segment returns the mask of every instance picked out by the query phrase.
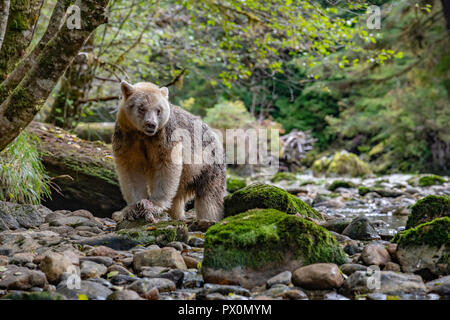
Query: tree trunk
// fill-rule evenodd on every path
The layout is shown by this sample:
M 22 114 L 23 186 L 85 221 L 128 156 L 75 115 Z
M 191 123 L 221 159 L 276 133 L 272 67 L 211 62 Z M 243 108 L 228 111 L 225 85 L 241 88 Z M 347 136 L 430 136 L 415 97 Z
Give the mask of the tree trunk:
M 441 0 L 444 14 L 444 16 L 446 20 L 447 29 L 450 30 L 450 2 L 447 0 Z
M 5 0 L 0 3 L 0 52 L 1 50 L 4 38 L 6 31 L 9 13 L 10 4 L 10 0 Z
M 4 38 L 0 52 L 0 81 L 3 81 L 14 68 L 15 64 L 22 58 L 26 49 L 29 45 L 32 39 L 34 33 L 34 29 L 39 16 L 39 13 L 43 3 L 43 0 L 11 0 L 10 4 L 8 21 Z
M 84 99 L 90 88 L 95 75 L 95 69 L 93 65 L 94 61 L 87 55 L 93 51 L 93 36 L 91 36 L 82 51 L 88 54 L 79 55 L 76 57 L 61 79 L 58 93 L 54 102 L 51 107 L 50 115 L 44 121 L 66 129 L 72 129 L 77 125 L 80 120 L 83 105 L 80 103 L 80 99 Z
M 13 91 L 36 62 L 37 59 L 47 44 L 58 32 L 64 20 L 65 13 L 71 2 L 71 0 L 58 0 L 52 12 L 47 28 L 45 32 L 33 50 L 24 58 L 20 62 L 8 76 L 6 80 L 1 84 L 0 95 L 0 104 L 6 100 L 8 92 Z
M 93 31 L 100 25 L 106 22 L 105 10 L 109 0 L 82 0 L 80 6 L 81 29 L 69 28 L 65 22 L 56 36 L 48 42 L 36 63 L 10 95 L 0 106 L 0 151 L 4 149 L 33 119 L 37 112 L 41 109 L 42 105 L 57 83 L 59 79 L 76 56 Z
M 43 205 L 53 210 L 72 210 L 85 209 L 100 217 L 110 217 L 114 212 L 122 209 L 126 204 L 122 197 L 113 161 L 112 151 L 103 144 L 98 142 L 89 142 L 81 139 L 57 127 L 47 124 L 32 122 L 26 130 L 31 134 L 35 134 L 40 140 L 39 150 L 42 154 L 42 161 L 53 182 L 61 191 L 52 190 L 52 200 L 43 200 Z

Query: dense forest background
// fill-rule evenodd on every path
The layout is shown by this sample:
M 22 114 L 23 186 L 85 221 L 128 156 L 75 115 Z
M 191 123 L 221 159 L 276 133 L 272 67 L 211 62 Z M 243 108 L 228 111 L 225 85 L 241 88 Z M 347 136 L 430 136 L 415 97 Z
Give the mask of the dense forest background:
M 107 8 L 108 22 L 101 24 L 89 37 L 46 99 L 37 107 L 35 120 L 50 123 L 76 133 L 82 132 L 88 123 L 114 122 L 120 91 L 119 84 L 122 79 L 132 82 L 149 81 L 169 87 L 172 102 L 200 116 L 214 128 L 259 127 L 279 128 L 284 134 L 296 130 L 309 132 L 315 140 L 314 147 L 301 162 L 309 168 L 315 159 L 344 149 L 369 162 L 374 173 L 380 174 L 396 172 L 448 174 L 450 159 L 450 111 L 449 104 L 450 74 L 450 39 L 442 1 L 253 1 L 198 1 L 170 0 L 166 1 L 110 0 Z M 57 0 L 33 0 L 37 20 L 30 37 L 31 45 L 13 44 L 17 57 L 0 60 L 0 79 L 6 79 L 20 59 L 38 49 L 47 34 Z M 4 159 L 33 149 L 33 139 L 19 138 L 2 153 Z M 32 153 L 17 160 L 18 167 L 29 166 L 30 171 L 44 173 L 39 163 L 28 161 L 36 156 Z M 380 29 L 369 28 L 371 4 L 380 7 Z M 3 179 L 15 181 L 10 167 L 2 165 Z M 0 54 L 6 58 L 10 44 L 7 31 Z M 23 22 L 7 28 L 26 30 L 31 28 Z M 11 1 L 12 13 L 24 4 L 19 1 Z M 42 177 L 34 175 L 31 184 L 39 185 Z M 73 1 L 59 1 L 58 5 L 67 8 Z M 102 137 L 107 144 L 110 132 Z

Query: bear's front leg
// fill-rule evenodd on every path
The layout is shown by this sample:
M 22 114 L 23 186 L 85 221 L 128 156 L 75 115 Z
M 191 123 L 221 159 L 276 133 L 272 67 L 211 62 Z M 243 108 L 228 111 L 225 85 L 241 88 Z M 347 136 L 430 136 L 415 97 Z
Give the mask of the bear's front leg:
M 141 218 L 144 218 L 147 222 L 152 223 L 156 222 L 154 215 L 159 213 L 159 209 L 152 204 L 148 199 L 142 199 L 136 203 L 129 205 L 122 210 L 122 218 L 131 221 Z
M 154 174 L 153 180 L 149 187 L 151 191 L 151 194 L 149 199 L 155 207 L 162 211 L 170 209 L 173 201 L 177 193 L 179 185 L 182 169 L 182 165 L 166 164 Z

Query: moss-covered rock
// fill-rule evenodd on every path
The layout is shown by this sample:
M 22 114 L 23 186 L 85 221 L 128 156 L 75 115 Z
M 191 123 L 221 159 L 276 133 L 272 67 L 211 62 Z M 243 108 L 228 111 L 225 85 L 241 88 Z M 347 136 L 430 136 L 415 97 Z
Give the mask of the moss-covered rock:
M 149 224 L 143 220 L 140 219 L 135 221 L 129 221 L 125 220 L 119 223 L 115 232 L 104 234 L 98 236 L 85 239 L 81 239 L 75 242 L 83 245 L 98 246 L 106 246 L 116 250 L 128 250 L 138 245 L 145 246 L 156 244 L 160 246 L 164 246 L 173 241 L 186 241 L 188 236 L 188 228 L 185 222 L 181 221 L 162 221 L 157 223 Z
M 441 185 L 445 183 L 446 181 L 443 177 L 435 175 L 431 175 L 427 176 L 424 176 L 420 178 L 418 182 L 420 187 L 424 187 L 434 185 Z
M 407 181 L 410 185 L 414 186 L 425 187 L 435 185 L 441 185 L 447 182 L 446 179 L 440 176 L 436 175 L 419 175 L 421 176 L 416 176 L 411 178 Z
M 25 292 L 17 291 L 8 294 L 0 299 L 15 300 L 66 300 L 66 297 L 64 295 L 54 292 L 42 291 L 44 292 Z
M 406 229 L 412 228 L 418 225 L 432 220 L 439 217 L 450 216 L 450 196 L 445 195 L 441 196 L 430 195 L 418 201 L 411 207 L 411 211 L 406 224 Z
M 356 155 L 348 152 L 344 150 L 344 151 L 337 152 L 330 158 L 324 157 L 317 160 L 313 163 L 313 171 L 314 175 L 321 175 L 325 174 L 331 176 L 351 176 L 353 177 L 364 176 L 372 173 L 371 169 L 370 169 L 368 164 L 363 161 Z
M 274 175 L 273 175 L 270 181 L 273 183 L 276 183 L 282 181 L 295 182 L 297 179 L 296 175 L 292 173 L 288 172 L 278 172 Z
M 383 197 L 394 197 L 392 198 L 398 197 L 404 195 L 404 193 L 402 192 L 391 190 L 387 190 L 382 188 L 366 187 L 362 186 L 358 188 L 358 192 L 361 196 L 365 196 L 368 193 L 373 192 L 378 194 Z
M 355 184 L 349 181 L 339 180 L 335 180 L 328 186 L 328 190 L 333 191 L 334 191 L 339 188 L 355 188 L 356 186 Z
M 421 274 L 425 278 L 432 278 L 438 275 L 450 274 L 450 217 L 442 217 L 419 225 L 413 228 L 404 231 L 393 239 L 398 245 L 397 250 L 397 257 L 405 272 L 413 272 Z
M 228 176 L 226 180 L 226 188 L 228 192 L 232 193 L 236 191 L 245 187 L 246 187 L 247 184 L 245 179 L 235 176 Z
M 125 220 L 118 224 L 116 234 L 135 243 L 138 245 L 149 246 L 147 245 L 157 244 L 161 246 L 164 246 L 173 241 L 187 241 L 188 230 L 187 225 L 182 221 L 164 221 L 151 224 L 146 224 L 142 225 L 144 221 L 133 221 L 131 222 Z
M 232 216 L 254 208 L 266 209 L 270 208 L 279 210 L 288 214 L 295 214 L 297 213 L 304 217 L 308 217 L 316 219 L 322 219 L 322 215 L 317 211 L 299 199 L 280 188 L 274 186 L 263 184 L 252 184 L 224 198 L 225 213 L 225 217 Z
M 288 270 L 293 271 L 301 266 L 321 262 L 327 262 L 341 264 L 345 263 L 345 254 L 340 248 L 334 237 L 324 228 L 308 220 L 273 209 L 254 209 L 235 216 L 229 217 L 209 228 L 205 237 L 205 248 L 204 259 L 202 263 L 202 272 L 206 282 L 236 284 L 250 288 L 264 283 L 267 279 L 282 271 Z

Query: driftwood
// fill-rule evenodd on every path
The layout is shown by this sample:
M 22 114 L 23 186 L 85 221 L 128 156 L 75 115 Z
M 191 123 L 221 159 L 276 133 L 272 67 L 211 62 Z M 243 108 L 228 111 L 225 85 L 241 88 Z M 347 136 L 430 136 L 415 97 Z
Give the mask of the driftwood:
M 316 140 L 311 136 L 309 132 L 304 132 L 293 129 L 290 133 L 280 137 L 282 144 L 282 155 L 280 159 L 280 165 L 287 167 L 287 170 L 293 172 L 298 171 L 301 167 L 301 159 L 303 159 L 308 151 L 312 150 L 314 143 Z
M 39 148 L 42 153 L 42 161 L 47 171 L 52 178 L 52 184 L 56 184 L 52 192 L 52 200 L 44 199 L 43 204 L 53 210 L 61 209 L 70 210 L 85 209 L 100 217 L 110 217 L 114 211 L 122 209 L 126 204 L 122 198 L 116 173 L 114 167 L 112 152 L 104 143 L 86 141 L 57 127 L 47 124 L 32 122 L 26 130 L 30 133 L 35 134 L 41 142 Z

